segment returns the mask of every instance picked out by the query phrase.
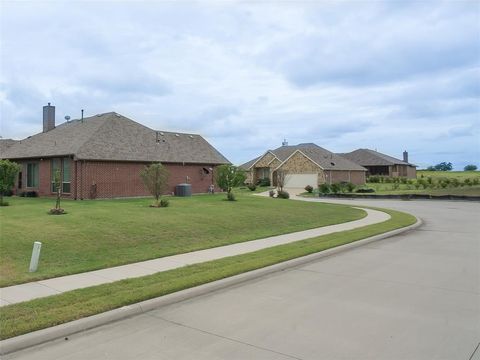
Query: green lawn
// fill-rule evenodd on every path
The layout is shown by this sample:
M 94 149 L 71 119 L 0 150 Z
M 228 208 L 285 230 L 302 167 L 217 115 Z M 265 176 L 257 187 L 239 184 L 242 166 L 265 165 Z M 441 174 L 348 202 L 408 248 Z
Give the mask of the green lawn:
M 170 208 L 150 208 L 151 199 L 63 201 L 62 205 L 69 214 L 59 216 L 47 215 L 47 211 L 54 205 L 54 199 L 36 198 L 9 198 L 10 206 L 0 208 L 0 286 L 4 286 L 114 266 L 144 260 L 229 244 L 359 219 L 367 215 L 364 211 L 341 205 L 307 203 L 257 197 L 237 192 L 237 202 L 224 201 L 225 194 L 201 195 L 185 198 L 170 198 Z M 43 242 L 39 270 L 35 273 L 27 273 L 34 240 Z
M 417 220 L 413 216 L 393 210 L 383 210 L 391 215 L 390 219 L 384 222 L 348 231 L 326 235 L 289 244 L 276 246 L 250 253 L 188 266 L 139 278 L 124 280 L 108 284 L 76 290 L 57 295 L 6 306 L 0 308 L 0 338 L 4 339 L 96 314 L 145 300 L 157 297 L 238 274 L 320 251 L 413 224 Z M 274 206 L 281 206 L 281 200 L 270 200 Z M 289 204 L 298 202 L 290 201 L 284 201 Z M 261 201 L 256 205 L 263 206 Z
M 414 185 L 404 184 L 399 184 L 397 189 L 395 189 L 393 184 L 389 183 L 367 183 L 366 186 L 367 187 L 375 189 L 375 194 L 381 195 L 394 194 L 398 195 L 403 194 L 420 194 L 435 195 L 439 196 L 444 195 L 453 195 L 476 196 L 480 196 L 480 185 L 471 186 L 440 188 L 415 189 Z
M 480 171 L 435 171 L 417 170 L 417 179 L 422 178 L 422 174 L 424 178 L 430 177 L 435 178 L 456 178 L 460 180 L 463 180 L 467 178 L 473 179 L 474 178 L 480 178 Z

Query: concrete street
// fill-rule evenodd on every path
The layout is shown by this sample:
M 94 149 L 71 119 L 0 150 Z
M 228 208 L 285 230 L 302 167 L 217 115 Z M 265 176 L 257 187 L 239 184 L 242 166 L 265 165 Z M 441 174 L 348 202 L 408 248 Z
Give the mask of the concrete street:
M 5 359 L 223 359 L 436 359 L 480 359 L 480 349 L 472 356 L 480 340 L 480 238 L 478 234 L 480 203 L 447 201 L 409 201 L 339 200 L 340 203 L 364 204 L 403 210 L 423 218 L 424 226 L 412 231 L 243 284 L 156 310 L 76 335 L 5 356 Z

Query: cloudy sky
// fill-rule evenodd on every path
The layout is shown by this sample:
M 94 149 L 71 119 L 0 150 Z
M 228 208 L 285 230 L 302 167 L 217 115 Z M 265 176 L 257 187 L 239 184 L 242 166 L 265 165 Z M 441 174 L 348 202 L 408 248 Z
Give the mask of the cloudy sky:
M 409 151 L 411 161 L 422 167 L 448 160 L 458 169 L 469 163 L 480 165 L 480 1 L 474 1 L 256 1 L 235 2 L 85 1 L 0 1 L 1 53 L 0 90 L 1 121 L 0 134 L 3 138 L 20 139 L 41 131 L 42 106 L 49 102 L 56 106 L 58 124 L 67 115 L 77 119 L 84 108 L 86 116 L 114 110 L 154 129 L 200 133 L 234 163 L 239 164 L 279 146 L 285 137 L 290 144 L 313 142 L 334 152 L 346 152 L 359 148 L 372 148 L 399 158 L 405 149 Z

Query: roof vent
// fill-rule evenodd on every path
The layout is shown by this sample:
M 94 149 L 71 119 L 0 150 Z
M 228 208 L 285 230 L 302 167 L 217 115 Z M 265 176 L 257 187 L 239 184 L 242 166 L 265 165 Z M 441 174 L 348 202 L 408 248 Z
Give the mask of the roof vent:
M 288 143 L 284 137 L 283 143 L 282 141 L 282 146 L 288 146 Z
M 158 133 L 162 136 L 164 136 L 164 132 L 162 132 Z
M 116 117 L 121 117 L 121 115 L 117 113 L 116 114 L 115 113 Z
M 189 135 L 189 138 L 193 139 L 193 135 Z
M 333 166 L 335 166 L 335 163 L 333 162 L 329 163 Z
M 175 134 L 176 137 L 179 137 L 179 134 Z
M 100 117 L 102 116 L 102 114 L 98 114 L 95 116 Z

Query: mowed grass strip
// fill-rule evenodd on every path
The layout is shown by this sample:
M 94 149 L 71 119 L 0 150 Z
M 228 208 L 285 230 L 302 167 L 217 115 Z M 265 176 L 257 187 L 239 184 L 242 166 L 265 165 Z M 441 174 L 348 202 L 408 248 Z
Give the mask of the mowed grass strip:
M 104 268 L 251 240 L 360 219 L 366 215 L 364 211 L 341 205 L 286 201 L 242 194 L 239 191 L 236 202 L 224 201 L 224 194 L 194 196 L 187 198 L 170 197 L 170 208 L 149 208 L 152 200 L 148 198 L 138 199 L 63 201 L 62 206 L 69 214 L 58 216 L 47 215 L 48 210 L 54 205 L 54 199 L 36 198 L 9 198 L 10 206 L 0 208 L 0 287 L 32 281 Z M 28 272 L 33 241 L 42 241 L 42 247 L 39 270 L 33 274 Z
M 78 319 L 149 299 L 157 297 L 274 264 L 307 255 L 413 224 L 417 219 L 409 214 L 396 211 L 379 209 L 390 214 L 392 218 L 382 223 L 343 232 L 326 235 L 289 244 L 274 247 L 250 253 L 188 266 L 144 277 L 119 281 L 114 283 L 76 290 L 62 294 L 7 306 L 0 308 L 0 333 L 1 339 L 5 339 Z

